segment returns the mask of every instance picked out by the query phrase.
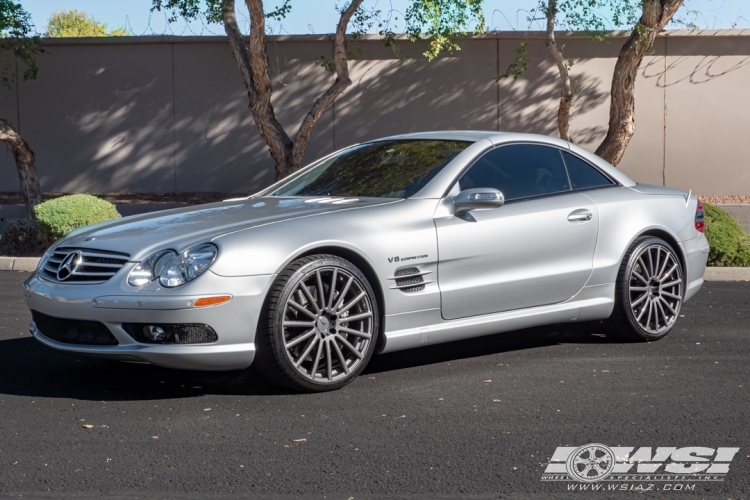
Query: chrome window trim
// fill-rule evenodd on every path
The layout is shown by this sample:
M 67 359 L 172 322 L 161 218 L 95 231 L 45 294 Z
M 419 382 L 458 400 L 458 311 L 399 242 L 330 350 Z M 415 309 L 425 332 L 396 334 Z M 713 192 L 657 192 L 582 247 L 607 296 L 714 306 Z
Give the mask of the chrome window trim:
M 586 190 L 604 188 L 609 187 L 612 185 L 622 186 L 622 184 L 605 172 L 601 170 L 598 166 L 594 165 L 589 161 L 584 158 L 580 155 L 575 153 L 571 150 L 566 151 L 571 155 L 580 160 L 594 169 L 610 181 L 610 185 L 600 186 L 594 186 L 587 188 L 580 188 L 574 191 Z M 562 157 L 567 171 L 568 169 L 567 163 L 565 163 L 565 158 L 563 154 Z M 570 184 L 572 188 L 572 181 Z M 568 173 L 569 176 L 569 170 Z

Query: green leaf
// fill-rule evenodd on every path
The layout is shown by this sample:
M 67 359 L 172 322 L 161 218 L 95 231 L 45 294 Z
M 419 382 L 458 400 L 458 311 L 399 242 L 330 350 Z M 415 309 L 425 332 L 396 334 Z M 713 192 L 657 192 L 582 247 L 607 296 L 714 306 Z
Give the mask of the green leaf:
M 511 77 L 515 80 L 523 74 L 528 68 L 529 58 L 527 55 L 527 42 L 521 42 L 519 47 L 515 49 L 516 55 L 514 61 L 510 64 L 506 70 L 507 71 L 494 79 L 497 81 Z
M 50 17 L 47 26 L 44 37 L 96 37 L 119 36 L 130 36 L 131 34 L 129 30 L 123 26 L 112 28 L 110 29 L 107 24 L 96 20 L 86 12 L 74 9 L 56 11 Z
M 22 62 L 25 67 L 22 79 L 27 80 L 36 78 L 38 71 L 36 57 L 44 52 L 39 43 L 39 39 L 35 34 L 35 28 L 32 22 L 30 14 L 18 3 L 8 0 L 0 0 L 0 52 L 12 52 L 18 60 Z M 15 79 L 15 64 L 11 60 L 2 70 L 2 76 L 0 80 L 5 87 L 10 88 L 12 83 Z
M 708 261 L 708 266 L 731 267 L 745 267 L 750 266 L 750 237 L 731 215 L 715 205 L 704 203 L 705 219 L 706 224 L 705 234 L 710 246 Z

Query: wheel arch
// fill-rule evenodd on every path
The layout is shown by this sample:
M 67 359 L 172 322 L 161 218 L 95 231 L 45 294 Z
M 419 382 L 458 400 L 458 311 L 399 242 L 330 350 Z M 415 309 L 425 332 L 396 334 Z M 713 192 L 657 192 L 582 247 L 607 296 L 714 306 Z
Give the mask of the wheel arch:
M 678 239 L 672 233 L 660 228 L 651 228 L 641 233 L 635 238 L 633 240 L 634 241 L 638 238 L 645 236 L 651 236 L 660 238 L 667 242 L 676 252 L 683 270 L 683 275 L 687 273 L 686 261 L 682 246 Z M 628 247 L 629 249 L 632 244 L 632 241 Z
M 614 288 L 615 292 L 614 308 L 610 317 L 604 323 L 608 330 L 614 337 L 629 341 L 651 341 L 660 339 L 672 330 L 677 319 L 678 309 L 672 324 L 665 332 L 659 334 L 657 321 L 657 330 L 654 334 L 644 330 L 644 326 L 639 324 L 640 315 L 637 319 L 629 299 L 627 283 L 630 279 L 627 272 L 634 251 L 642 247 L 644 240 L 648 238 L 658 238 L 672 247 L 680 264 L 683 268 L 683 278 L 686 272 L 684 251 L 679 239 L 667 229 L 658 227 L 649 227 L 635 235 L 630 241 L 621 259 Z M 682 298 L 680 305 L 684 299 L 686 287 L 682 286 Z M 646 322 L 650 322 L 650 314 Z
M 377 274 L 372 266 L 366 258 L 359 253 L 349 248 L 333 245 L 326 245 L 307 249 L 303 252 L 293 257 L 292 261 L 312 255 L 323 254 L 335 255 L 349 261 L 357 267 L 367 278 L 375 293 L 379 312 L 379 320 L 380 330 L 376 347 L 376 353 L 381 351 L 385 343 L 385 337 L 383 333 L 385 330 L 385 301 L 382 287 Z

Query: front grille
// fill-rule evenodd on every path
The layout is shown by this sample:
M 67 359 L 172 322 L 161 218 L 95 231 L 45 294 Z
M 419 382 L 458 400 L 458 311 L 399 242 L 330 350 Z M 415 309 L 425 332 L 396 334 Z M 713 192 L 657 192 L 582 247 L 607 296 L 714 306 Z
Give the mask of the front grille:
M 92 321 L 76 320 L 55 318 L 36 311 L 31 310 L 32 316 L 37 329 L 46 337 L 55 341 L 68 344 L 91 345 L 118 345 L 119 343 L 103 323 Z
M 62 247 L 56 249 L 46 262 L 41 274 L 44 279 L 59 283 L 96 284 L 105 282 L 115 275 L 129 260 L 129 254 L 80 248 Z M 61 270 L 61 265 L 65 262 L 67 267 Z
M 122 325 L 123 329 L 138 342 L 153 344 L 196 344 L 217 342 L 218 337 L 214 329 L 207 325 L 201 324 L 137 324 L 127 323 Z M 165 339 L 161 341 L 154 341 L 147 338 L 144 334 L 143 330 L 150 326 L 157 326 L 162 328 L 166 334 Z

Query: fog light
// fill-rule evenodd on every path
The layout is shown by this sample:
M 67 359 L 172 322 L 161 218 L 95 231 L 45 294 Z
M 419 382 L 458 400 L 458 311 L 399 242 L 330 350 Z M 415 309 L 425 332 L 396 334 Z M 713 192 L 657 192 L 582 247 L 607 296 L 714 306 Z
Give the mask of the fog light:
M 218 341 L 218 336 L 215 330 L 209 326 L 204 324 L 167 324 L 155 325 L 132 323 L 123 323 L 122 327 L 130 336 L 138 342 L 145 343 L 157 343 L 162 345 L 179 344 L 197 344 L 212 343 Z
M 162 327 L 149 325 L 143 327 L 143 333 L 146 338 L 151 341 L 158 342 L 164 341 L 166 337 L 166 332 Z

